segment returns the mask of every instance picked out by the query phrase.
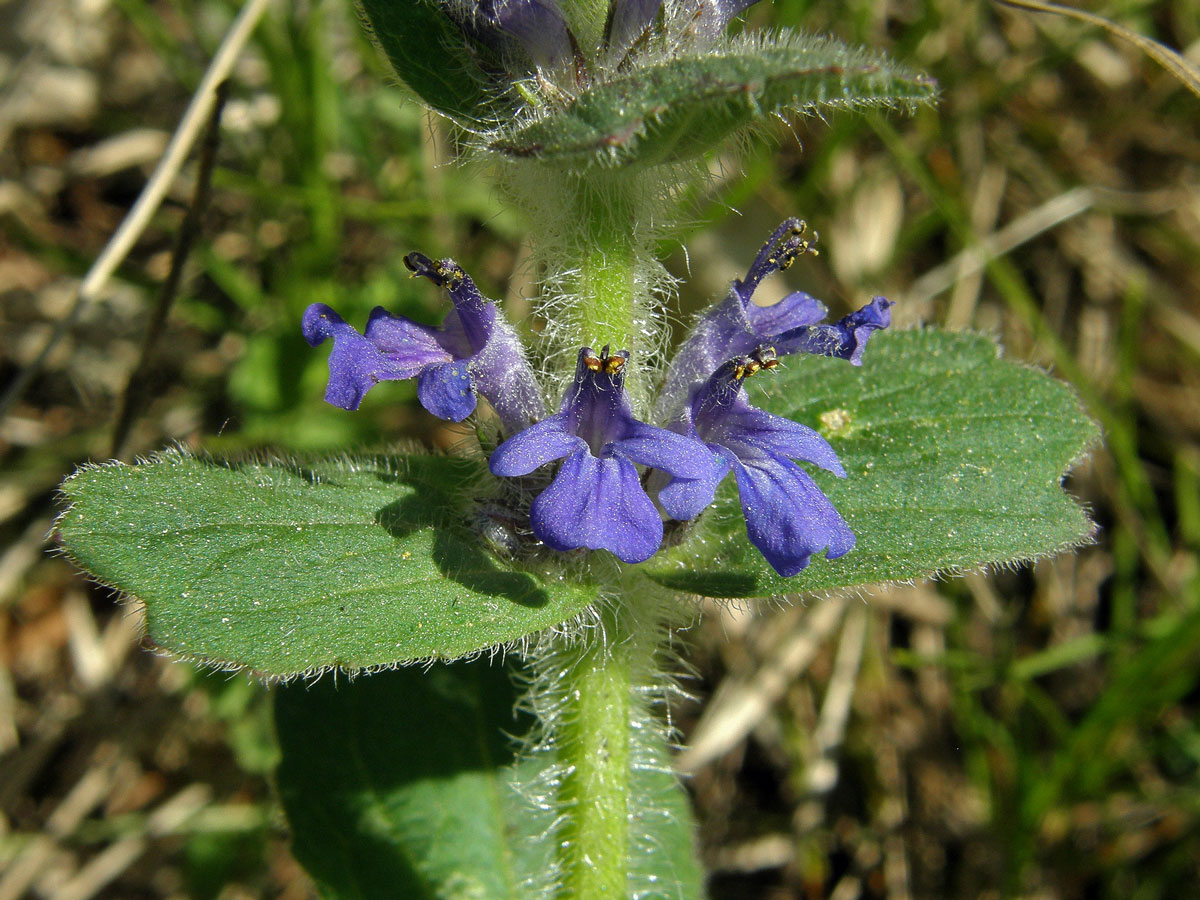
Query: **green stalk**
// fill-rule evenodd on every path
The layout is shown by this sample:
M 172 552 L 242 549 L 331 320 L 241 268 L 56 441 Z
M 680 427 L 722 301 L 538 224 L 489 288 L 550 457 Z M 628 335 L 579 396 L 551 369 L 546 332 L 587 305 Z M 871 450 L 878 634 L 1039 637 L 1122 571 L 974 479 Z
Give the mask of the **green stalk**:
M 658 740 L 659 734 L 634 733 L 633 723 L 649 721 L 642 689 L 656 677 L 655 654 L 664 631 L 661 604 L 654 598 L 626 597 L 621 603 L 605 606 L 600 623 L 586 638 L 542 661 L 557 677 L 555 707 L 559 715 L 553 741 L 564 772 L 558 798 L 565 819 L 557 838 L 556 852 L 561 875 L 559 897 L 574 900 L 614 900 L 628 895 L 636 845 L 629 826 L 636 807 L 647 799 L 635 795 L 635 741 Z
M 626 187 L 615 183 L 597 184 L 590 179 L 576 186 L 575 204 L 580 228 L 573 258 L 578 261 L 578 277 L 573 289 L 578 299 L 571 312 L 572 323 L 582 345 L 593 345 L 597 350 L 607 344 L 614 350 L 635 350 L 635 315 L 638 304 L 646 299 L 637 296 L 636 271 L 639 253 L 646 253 L 649 248 L 639 247 L 637 204 Z M 616 181 L 606 177 L 603 182 Z
M 630 348 L 634 338 L 633 319 L 634 297 L 632 248 L 613 240 L 605 246 L 598 246 L 583 257 L 580 269 L 579 294 L 588 300 L 577 308 L 575 326 L 582 338 L 581 344 L 593 345 L 596 351 L 608 344 L 614 350 Z
M 591 640 L 582 651 L 568 679 L 570 687 L 559 746 L 566 772 L 560 794 L 561 808 L 569 812 L 560 836 L 559 859 L 563 876 L 560 896 L 582 900 L 625 897 L 629 866 L 628 805 L 630 793 L 630 703 L 631 641 L 612 646 L 605 640 Z
M 657 236 L 669 217 L 661 185 L 652 173 L 593 169 L 580 173 L 543 166 L 521 165 L 508 169 L 505 187 L 509 197 L 526 211 L 530 225 L 530 240 L 541 275 L 541 296 L 534 313 L 544 322 L 545 354 L 563 374 L 574 370 L 577 350 L 584 346 L 630 351 L 637 368 L 654 359 L 652 354 L 661 344 L 663 297 L 671 281 L 655 254 Z
M 551 750 L 562 773 L 553 801 L 561 820 L 554 846 L 557 896 L 563 900 L 624 900 L 637 885 L 653 884 L 665 874 L 646 871 L 646 865 L 661 862 L 655 854 L 663 821 L 678 821 L 687 811 L 662 811 L 679 800 L 678 787 L 668 770 L 665 732 L 648 699 L 666 678 L 656 667 L 656 653 L 667 638 L 668 601 L 629 570 L 596 571 L 597 582 L 610 585 L 617 596 L 602 604 L 599 624 L 572 639 L 550 638 L 531 655 L 536 675 L 531 688 L 531 707 L 542 723 L 541 749 Z M 664 201 L 652 178 L 638 173 L 595 170 L 578 173 L 520 166 L 512 171 L 508 189 L 530 215 L 533 245 L 544 274 L 541 309 L 550 358 L 573 370 L 579 347 L 630 351 L 632 360 L 625 373 L 636 406 L 649 404 L 641 393 L 652 381 L 653 359 L 648 351 L 658 346 L 662 319 L 654 291 L 668 281 L 653 252 L 655 234 L 648 224 L 664 218 L 655 214 Z M 691 850 L 684 847 L 684 863 L 671 859 L 671 877 L 692 877 Z

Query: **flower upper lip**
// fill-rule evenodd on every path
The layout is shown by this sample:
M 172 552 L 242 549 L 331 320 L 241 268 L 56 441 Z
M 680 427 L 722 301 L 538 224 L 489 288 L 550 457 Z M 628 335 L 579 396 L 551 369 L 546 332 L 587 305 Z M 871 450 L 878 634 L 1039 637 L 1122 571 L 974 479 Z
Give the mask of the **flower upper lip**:
M 450 421 L 461 421 L 476 409 L 476 394 L 482 394 L 494 407 L 507 434 L 516 432 L 545 415 L 538 387 L 517 336 L 494 305 L 482 295 L 473 281 L 452 259 L 434 261 L 420 253 L 410 253 L 404 262 L 415 275 L 422 276 L 447 289 L 454 305 L 439 328 L 422 325 L 378 307 L 373 310 L 362 335 L 325 304 L 312 304 L 305 313 L 302 332 L 313 347 L 332 337 L 334 341 L 326 401 L 345 409 L 357 409 L 364 395 L 379 381 L 418 378 L 418 400 L 433 414 Z

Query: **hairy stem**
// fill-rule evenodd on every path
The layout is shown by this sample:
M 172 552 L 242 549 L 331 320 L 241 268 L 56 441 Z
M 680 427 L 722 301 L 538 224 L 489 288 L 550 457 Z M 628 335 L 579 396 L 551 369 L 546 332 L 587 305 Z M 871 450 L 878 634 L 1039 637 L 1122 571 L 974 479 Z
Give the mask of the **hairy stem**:
M 574 229 L 568 230 L 564 261 L 569 259 L 574 276 L 565 287 L 576 299 L 565 311 L 569 326 L 582 344 L 593 344 L 597 350 L 607 344 L 614 350 L 627 349 L 634 353 L 638 351 L 636 321 L 639 311 L 649 300 L 643 278 L 639 279 L 639 271 L 651 255 L 650 242 L 640 227 L 645 218 L 645 198 L 636 188 L 636 179 L 621 180 L 610 174 L 599 174 L 573 181 L 570 199 L 572 210 L 568 215 L 577 223 Z
M 569 704 L 559 736 L 560 760 L 566 768 L 559 801 L 571 812 L 560 836 L 560 859 L 563 876 L 560 896 L 580 899 L 625 897 L 628 872 L 628 804 L 630 793 L 630 702 L 633 641 L 627 639 L 613 645 L 603 640 L 588 641 L 572 668 Z M 606 634 L 615 621 L 605 623 Z
M 649 173 L 592 169 L 579 173 L 533 166 L 514 166 L 506 172 L 505 187 L 509 196 L 526 210 L 531 228 L 530 239 L 541 274 L 541 295 L 535 313 L 543 323 L 544 355 L 551 369 L 566 377 L 574 368 L 579 347 L 630 351 L 632 364 L 626 377 L 636 405 L 648 399 L 640 395 L 653 380 L 651 366 L 656 365 L 664 337 L 663 303 L 673 283 L 654 253 L 663 223 L 670 219 L 662 184 Z
M 647 876 L 645 856 L 664 843 L 660 832 L 663 814 L 677 788 L 669 770 L 665 723 L 654 711 L 663 701 L 669 679 L 661 670 L 658 656 L 665 642 L 670 605 L 662 598 L 628 589 L 621 600 L 604 605 L 596 626 L 586 636 L 542 646 L 534 655 L 537 676 L 533 683 L 533 709 L 543 721 L 542 748 L 554 753 L 560 774 L 552 804 L 561 818 L 555 837 L 556 896 L 565 900 L 613 900 L 634 895 Z
M 607 344 L 614 349 L 633 349 L 635 304 L 635 249 L 632 243 L 632 228 L 622 231 L 618 223 L 602 220 L 589 222 L 594 238 L 580 260 L 577 291 L 581 301 L 575 311 L 575 326 L 584 344 L 594 344 L 597 350 Z

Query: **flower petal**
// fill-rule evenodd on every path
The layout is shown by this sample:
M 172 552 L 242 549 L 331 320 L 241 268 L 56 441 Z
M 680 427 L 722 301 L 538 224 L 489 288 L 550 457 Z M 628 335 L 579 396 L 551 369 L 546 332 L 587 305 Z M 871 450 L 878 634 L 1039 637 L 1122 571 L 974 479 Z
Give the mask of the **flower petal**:
M 773 337 L 795 328 L 818 323 L 824 319 L 828 311 L 823 303 L 805 292 L 797 291 L 788 295 L 778 302 L 769 306 L 760 306 L 752 302 L 745 305 L 745 313 L 750 329 L 759 340 L 769 343 Z
M 365 337 L 385 355 L 400 365 L 408 367 L 413 373 L 407 377 L 412 377 L 423 367 L 434 363 L 448 361 L 455 357 L 455 347 L 447 346 L 442 330 L 416 323 L 406 317 L 393 315 L 381 307 L 375 307 L 370 314 L 364 333 Z
M 421 371 L 418 378 L 418 398 L 425 409 L 439 418 L 454 422 L 462 421 L 476 408 L 477 400 L 468 365 L 460 360 L 428 366 Z
M 646 560 L 656 552 L 662 541 L 663 527 L 660 515 L 642 488 L 636 468 L 631 462 L 620 457 L 596 458 L 583 446 L 566 459 L 554 481 L 533 502 L 530 513 L 533 532 L 550 547 L 559 551 L 580 548 L 608 550 L 626 563 L 637 563 Z
M 509 438 L 493 451 L 489 460 L 489 468 L 494 475 L 511 477 L 527 475 L 543 465 L 581 449 L 586 449 L 586 442 L 565 429 L 569 418 L 561 413 L 549 417 Z
M 856 365 L 861 365 L 861 357 L 871 334 L 876 330 L 888 327 L 891 321 L 890 307 L 895 304 L 883 297 L 875 297 L 870 303 L 832 324 L 798 328 L 779 336 L 773 347 L 779 355 L 803 352 L 830 357 L 845 359 Z
M 732 454 L 720 446 L 713 445 L 708 448 L 712 456 L 713 464 L 700 478 L 674 478 L 660 490 L 657 496 L 659 503 L 671 518 L 683 521 L 693 519 L 713 502 L 717 488 L 728 472 L 732 464 Z
M 763 459 L 749 464 L 734 462 L 734 468 L 749 539 L 782 577 L 790 577 L 805 568 L 813 554 L 827 547 L 826 558 L 833 559 L 846 554 L 854 547 L 855 537 L 836 509 L 811 478 L 795 464 L 780 459 Z
M 490 402 L 502 422 L 506 434 L 517 433 L 545 415 L 545 408 L 536 378 L 526 358 L 523 347 L 517 334 L 501 315 L 496 315 L 488 338 L 483 348 L 467 360 L 476 390 Z
M 841 477 L 845 477 L 845 471 L 832 447 L 818 432 L 806 426 L 756 408 L 740 397 L 741 401 L 725 409 L 720 421 L 707 428 L 698 421 L 698 426 L 705 437 L 706 442 L 724 445 L 738 457 L 744 460 L 769 455 L 774 455 L 811 462 Z
M 513 434 L 544 416 L 545 410 L 535 376 L 527 361 L 520 339 L 493 302 L 487 300 L 469 275 L 452 259 L 433 260 L 418 251 L 404 256 L 404 263 L 415 275 L 424 277 L 448 291 L 454 306 L 435 336 L 452 357 L 466 362 L 475 392 L 487 398 L 501 419 L 505 433 Z
M 677 477 L 692 479 L 705 477 L 711 474 L 714 464 L 711 453 L 702 442 L 690 437 L 634 420 L 627 424 L 625 437 L 609 445 L 611 452 L 624 456 L 636 462 L 665 471 Z
M 335 342 L 329 360 L 330 375 L 325 396 L 326 402 L 351 411 L 358 408 L 365 393 L 379 381 L 410 379 L 430 362 L 448 360 L 448 356 L 432 336 L 431 330 L 405 319 L 397 319 L 398 327 L 394 339 L 384 349 L 349 325 L 334 310 L 323 304 L 311 304 L 305 312 L 302 327 L 304 335 L 312 347 L 331 337 Z

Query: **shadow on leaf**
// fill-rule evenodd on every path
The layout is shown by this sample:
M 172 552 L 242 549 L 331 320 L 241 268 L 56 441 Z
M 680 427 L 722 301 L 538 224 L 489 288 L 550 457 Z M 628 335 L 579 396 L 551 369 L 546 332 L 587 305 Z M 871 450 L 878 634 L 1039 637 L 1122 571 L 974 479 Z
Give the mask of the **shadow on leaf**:
M 496 860 L 506 857 L 510 829 L 504 803 L 497 802 L 506 792 L 514 756 L 512 743 L 505 735 L 525 731 L 528 720 L 514 721 L 515 690 L 505 667 L 484 661 L 384 672 L 347 682 L 325 679 L 314 684 L 293 684 L 276 690 L 275 718 L 283 758 L 276 779 L 293 834 L 295 854 L 323 886 L 328 897 L 376 898 L 441 896 L 447 878 L 461 875 L 490 888 L 499 887 Z M 440 835 L 437 848 L 429 847 L 430 834 Z
M 414 490 L 379 510 L 375 516 L 377 523 L 395 538 L 402 540 L 419 530 L 432 529 L 434 536 L 432 555 L 433 562 L 444 576 L 475 592 L 500 597 L 528 607 L 543 606 L 551 600 L 550 596 L 531 574 L 505 570 L 464 525 L 461 492 L 463 485 L 478 475 L 478 467 L 470 461 L 438 457 L 408 457 L 406 471 L 399 473 L 377 473 L 381 480 L 406 485 Z

